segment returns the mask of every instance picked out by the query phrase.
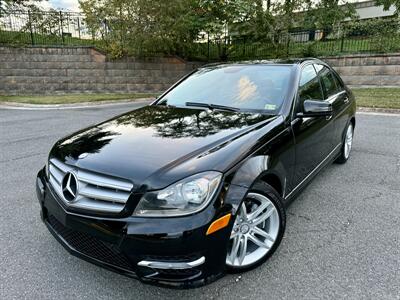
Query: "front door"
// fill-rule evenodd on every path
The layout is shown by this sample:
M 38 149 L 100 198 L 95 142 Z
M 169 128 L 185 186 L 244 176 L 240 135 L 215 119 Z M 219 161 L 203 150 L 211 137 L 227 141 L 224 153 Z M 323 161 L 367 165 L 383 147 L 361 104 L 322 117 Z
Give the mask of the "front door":
M 319 166 L 332 151 L 334 147 L 334 126 L 331 116 L 327 117 L 306 117 L 298 116 L 298 113 L 303 112 L 303 104 L 305 100 L 318 100 L 320 101 L 324 99 L 321 83 L 314 67 L 311 63 L 302 68 L 297 98 L 293 116 L 292 127 L 296 146 L 296 166 L 293 178 L 293 187 L 295 187 L 308 177 L 310 173 Z

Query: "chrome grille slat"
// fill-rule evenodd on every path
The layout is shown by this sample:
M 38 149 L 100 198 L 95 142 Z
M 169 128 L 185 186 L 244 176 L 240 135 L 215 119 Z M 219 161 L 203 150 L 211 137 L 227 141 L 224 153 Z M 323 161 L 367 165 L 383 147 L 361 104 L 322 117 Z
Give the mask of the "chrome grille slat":
M 69 206 L 77 208 L 84 209 L 97 212 L 105 212 L 116 213 L 120 212 L 124 208 L 124 204 L 118 204 L 107 202 L 93 200 L 85 197 L 81 197 L 77 202 L 72 202 L 74 203 L 69 204 Z
M 54 167 L 54 165 L 50 164 L 49 167 L 49 171 L 50 173 L 59 184 L 61 185 L 63 177 L 65 176 L 65 172 L 61 172 L 58 168 Z
M 57 194 L 62 198 L 63 198 L 62 192 L 61 189 L 61 184 L 57 183 L 57 181 L 55 181 L 54 177 L 50 175 L 50 180 L 49 180 L 51 185 Z
M 78 170 L 77 175 L 77 176 L 79 180 L 90 184 L 95 185 L 106 187 L 113 189 L 116 189 L 130 192 L 132 188 L 132 184 L 122 181 L 114 179 L 109 177 L 101 176 L 81 170 Z
M 120 203 L 125 204 L 129 197 L 129 193 L 125 192 L 113 191 L 114 190 L 99 188 L 88 185 L 80 189 L 79 194 L 86 197 L 91 198 L 112 202 L 116 202 Z
M 68 171 L 72 170 L 72 167 L 69 166 L 55 159 L 51 159 L 50 161 L 50 165 L 51 164 L 64 173 L 68 172 Z
M 49 162 L 49 181 L 54 190 L 65 203 L 70 207 L 88 210 L 90 211 L 101 212 L 117 213 L 122 211 L 130 195 L 133 185 L 129 181 L 105 175 L 95 173 L 72 166 L 66 164 L 56 159 L 51 159 Z M 78 188 L 76 198 L 72 201 L 67 201 L 63 195 L 62 185 L 63 179 L 69 171 L 76 175 Z

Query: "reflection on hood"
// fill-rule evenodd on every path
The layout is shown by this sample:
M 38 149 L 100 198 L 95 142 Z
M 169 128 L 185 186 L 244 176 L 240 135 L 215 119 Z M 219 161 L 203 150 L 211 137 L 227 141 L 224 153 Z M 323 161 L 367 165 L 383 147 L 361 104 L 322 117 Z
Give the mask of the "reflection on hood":
M 217 111 L 209 111 L 193 109 L 175 108 L 169 108 L 161 106 L 149 106 L 121 116 L 112 122 L 117 126 L 131 126 L 145 128 L 152 128 L 155 136 L 173 138 L 196 137 L 203 137 L 215 134 L 226 129 L 238 129 L 242 127 L 257 123 L 265 119 L 265 116 L 260 114 L 253 114 L 237 113 Z

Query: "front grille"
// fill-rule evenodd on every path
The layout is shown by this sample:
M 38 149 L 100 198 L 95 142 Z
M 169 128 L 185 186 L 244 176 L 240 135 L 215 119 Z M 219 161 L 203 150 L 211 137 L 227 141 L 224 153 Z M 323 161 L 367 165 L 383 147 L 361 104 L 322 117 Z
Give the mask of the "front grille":
M 55 232 L 63 238 L 68 244 L 71 247 L 75 250 L 85 255 L 103 262 L 129 271 L 133 271 L 132 267 L 125 256 L 117 249 L 115 245 L 98 239 L 92 236 L 82 232 L 76 231 L 66 227 L 62 224 L 53 216 L 49 215 L 47 220 L 49 225 L 53 228 Z
M 130 195 L 130 191 L 132 190 L 133 184 L 126 180 L 104 175 L 101 175 L 68 165 L 54 158 L 49 160 L 49 182 L 55 191 L 66 204 L 70 207 L 82 209 L 97 212 L 101 212 L 118 213 L 122 211 Z M 64 197 L 62 185 L 64 177 L 70 172 L 73 173 L 77 179 L 77 195 L 73 201 L 69 201 Z

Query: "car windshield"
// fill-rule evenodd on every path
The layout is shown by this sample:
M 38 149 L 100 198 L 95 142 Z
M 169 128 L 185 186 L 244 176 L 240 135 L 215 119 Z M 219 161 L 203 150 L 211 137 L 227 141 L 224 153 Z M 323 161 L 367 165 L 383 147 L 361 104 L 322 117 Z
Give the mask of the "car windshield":
M 212 109 L 224 109 L 224 107 L 239 109 L 244 111 L 249 110 L 264 111 L 269 114 L 274 114 L 278 113 L 282 105 L 288 90 L 288 86 L 291 72 L 291 66 L 285 65 L 232 65 L 230 66 L 204 67 L 194 73 L 162 97 L 158 103 L 174 106 L 199 106 L 208 107 Z

